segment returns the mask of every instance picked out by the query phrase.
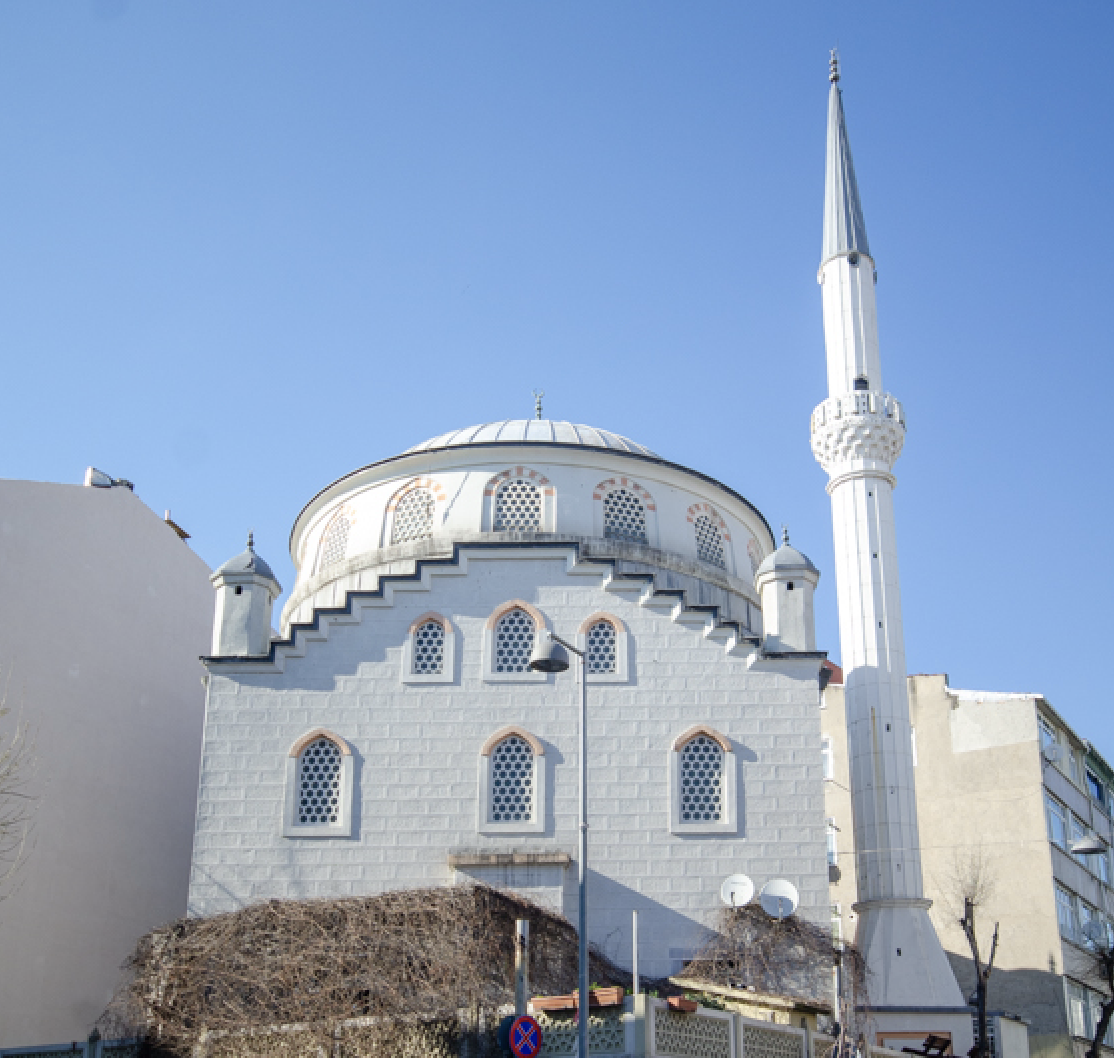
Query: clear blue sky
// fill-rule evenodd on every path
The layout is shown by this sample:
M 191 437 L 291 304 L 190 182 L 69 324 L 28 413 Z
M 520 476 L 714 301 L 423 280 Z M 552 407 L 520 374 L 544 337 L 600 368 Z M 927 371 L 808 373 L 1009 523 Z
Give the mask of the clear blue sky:
M 456 426 L 531 414 L 533 387 L 545 388 L 547 414 L 614 429 L 740 490 L 820 565 L 819 641 L 838 658 L 828 500 L 808 443 L 808 414 L 826 392 L 818 267 L 829 46 L 840 46 L 848 122 L 879 279 L 880 330 L 887 387 L 905 402 L 910 433 L 898 469 L 897 514 L 910 671 L 949 672 L 954 687 L 1042 692 L 1109 756 L 1112 616 L 1111 332 L 1114 7 L 1106 0 L 1068 4 L 978 3 L 502 2 L 6 1 L 0 8 L 0 344 L 4 359 L 0 476 L 79 483 L 88 463 L 131 480 L 151 508 L 170 508 L 212 566 L 240 550 L 248 526 L 287 588 L 292 580 L 286 537 L 300 506 L 335 477 Z

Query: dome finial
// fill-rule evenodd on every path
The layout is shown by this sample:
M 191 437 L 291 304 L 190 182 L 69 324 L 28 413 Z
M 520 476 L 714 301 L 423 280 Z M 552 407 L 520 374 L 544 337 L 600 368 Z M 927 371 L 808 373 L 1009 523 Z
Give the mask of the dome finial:
M 254 542 L 254 535 L 252 530 L 249 530 L 247 541 L 247 547 L 248 551 L 253 550 Z
M 832 84 L 838 83 L 840 79 L 839 62 L 838 54 L 836 49 L 831 49 L 830 54 L 829 66 L 830 70 L 829 79 Z
M 782 545 L 789 545 L 789 532 L 786 524 L 782 524 Z
M 535 399 L 535 416 L 537 420 L 542 420 L 542 398 L 545 396 L 544 391 L 540 390 L 534 390 L 532 392 Z

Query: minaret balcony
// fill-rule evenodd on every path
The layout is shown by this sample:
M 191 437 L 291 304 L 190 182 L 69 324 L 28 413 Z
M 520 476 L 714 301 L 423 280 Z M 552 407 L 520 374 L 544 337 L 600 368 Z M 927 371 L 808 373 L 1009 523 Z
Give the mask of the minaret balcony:
M 903 405 L 891 395 L 874 391 L 856 391 L 827 398 L 816 407 L 811 418 L 811 442 L 814 455 L 827 473 L 843 474 L 850 466 L 865 469 L 876 468 L 888 474 L 903 448 L 905 432 Z

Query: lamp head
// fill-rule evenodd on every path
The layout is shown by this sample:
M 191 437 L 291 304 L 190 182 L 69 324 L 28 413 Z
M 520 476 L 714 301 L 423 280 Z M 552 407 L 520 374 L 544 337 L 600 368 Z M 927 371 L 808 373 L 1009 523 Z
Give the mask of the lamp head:
M 528 665 L 532 671 L 547 672 L 563 672 L 569 668 L 569 655 L 565 648 L 557 643 L 548 633 L 544 633 L 537 638 Z
M 1071 853 L 1075 855 L 1094 855 L 1104 853 L 1107 847 L 1106 843 L 1096 835 L 1091 834 L 1072 844 L 1070 848 Z

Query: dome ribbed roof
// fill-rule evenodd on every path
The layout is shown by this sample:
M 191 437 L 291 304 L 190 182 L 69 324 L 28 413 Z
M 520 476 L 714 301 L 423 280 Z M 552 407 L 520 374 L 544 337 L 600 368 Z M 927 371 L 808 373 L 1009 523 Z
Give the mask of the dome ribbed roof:
M 508 420 L 473 426 L 444 434 L 421 443 L 407 450 L 407 454 L 411 453 L 478 444 L 501 443 L 543 443 L 576 445 L 628 452 L 659 459 L 654 452 L 644 446 L 612 432 L 581 424 L 541 419 Z

